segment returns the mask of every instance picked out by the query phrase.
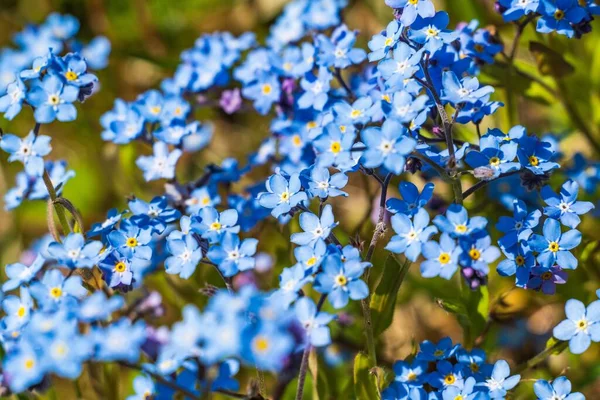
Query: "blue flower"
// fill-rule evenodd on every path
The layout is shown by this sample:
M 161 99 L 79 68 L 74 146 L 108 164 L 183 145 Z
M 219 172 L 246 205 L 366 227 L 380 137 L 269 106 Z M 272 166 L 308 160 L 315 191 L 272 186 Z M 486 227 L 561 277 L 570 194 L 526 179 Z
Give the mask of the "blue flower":
M 294 310 L 297 318 L 303 328 L 304 328 L 308 343 L 313 346 L 318 347 L 322 347 L 331 344 L 330 329 L 326 326 L 333 320 L 334 316 L 330 314 L 321 311 L 317 311 L 317 307 L 313 301 L 307 297 L 303 297 L 296 302 L 294 306 Z
M 520 382 L 520 375 L 516 375 L 510 376 L 510 368 L 508 364 L 505 360 L 498 360 L 494 365 L 491 376 L 485 383 L 481 383 L 480 385 L 486 387 L 489 391 L 489 395 L 491 399 L 496 399 L 505 398 L 507 392 L 515 387 Z
M 421 118 L 425 120 L 427 112 L 429 109 L 429 97 L 425 95 L 421 95 L 416 97 L 404 90 L 394 93 L 392 101 L 391 108 L 388 116 L 405 124 L 410 124 L 410 130 L 414 129 L 413 125 L 417 119 Z
M 460 262 L 463 267 L 470 267 L 480 272 L 487 274 L 489 270 L 488 265 L 494 262 L 500 255 L 500 250 L 496 247 L 491 245 L 491 237 L 487 235 L 473 240 L 464 239 L 459 242 L 463 251 L 462 250 Z
M 175 175 L 175 169 L 177 162 L 182 154 L 181 149 L 175 149 L 170 152 L 167 144 L 163 142 L 156 142 L 153 146 L 153 156 L 141 156 L 136 160 L 136 164 L 144 173 L 144 180 L 149 181 L 160 179 L 173 179 Z
M 575 0 L 542 0 L 540 3 L 540 12 L 542 16 L 537 23 L 537 31 L 543 33 L 549 33 L 555 31 L 570 38 L 574 36 L 575 31 L 572 25 L 581 22 L 587 15 L 585 9 L 579 6 L 579 3 Z
M 464 384 L 463 366 L 459 364 L 454 365 L 448 361 L 444 360 L 436 362 L 436 370 L 431 373 L 428 378 L 428 383 L 434 387 L 440 389 L 450 386 L 453 386 L 458 388 L 462 388 Z
M 504 216 L 500 216 L 499 221 L 496 226 L 499 231 L 506 234 L 498 240 L 502 248 L 508 249 L 514 246 L 521 241 L 527 241 L 533 232 L 533 228 L 537 227 L 542 213 L 538 209 L 528 214 L 526 204 L 521 200 L 515 200 L 513 203 L 513 218 Z
M 462 205 L 457 204 L 453 204 L 448 207 L 445 216 L 439 215 L 434 218 L 433 222 L 441 231 L 447 233 L 453 238 L 466 237 L 481 232 L 486 226 L 488 221 L 485 217 L 476 216 L 469 219 L 467 211 Z
M 532 251 L 522 243 L 509 249 L 501 248 L 506 257 L 506 259 L 501 261 L 496 268 L 500 276 L 511 276 L 516 274 L 516 281 L 515 286 L 525 288 L 529 283 L 531 269 L 536 265 L 535 257 Z
M 199 232 L 202 236 L 202 238 L 206 239 L 212 244 L 220 242 L 225 232 L 238 233 L 240 229 L 239 225 L 237 225 L 238 215 L 237 211 L 233 209 L 224 210 L 224 211 L 220 213 L 213 207 L 206 207 L 201 209 L 198 215 L 201 221 L 192 223 L 193 230 Z
M 98 241 L 90 241 L 86 243 L 84 236 L 79 233 L 70 233 L 63 241 L 62 243 L 56 242 L 49 244 L 47 251 L 49 255 L 60 263 L 72 268 L 90 268 L 95 264 L 103 246 L 102 242 Z
M 560 376 L 553 380 L 552 382 L 540 379 L 534 383 L 534 390 L 535 394 L 539 400 L 554 400 L 558 399 L 567 400 L 585 400 L 585 396 L 578 392 L 572 392 L 571 382 L 564 376 Z
M 273 370 L 279 370 L 292 349 L 294 343 L 290 334 L 281 330 L 275 323 L 266 323 L 256 327 L 250 326 L 242 332 L 243 342 L 242 356 L 247 362 L 251 363 L 260 369 Z
M 281 88 L 278 80 L 276 76 L 271 74 L 261 74 L 255 82 L 243 88 L 242 93 L 245 97 L 254 101 L 254 106 L 260 114 L 265 115 L 270 111 L 272 104 L 280 100 Z
M 129 201 L 128 205 L 130 210 L 133 214 L 130 219 L 139 226 L 150 226 L 154 228 L 155 233 L 162 234 L 169 223 L 173 222 L 180 218 L 181 214 L 178 210 L 169 207 L 167 199 L 165 196 L 156 196 L 149 203 L 137 198 Z
M 568 180 L 562 186 L 559 194 L 554 193 L 550 186 L 543 187 L 540 193 L 544 201 L 547 205 L 544 209 L 544 213 L 551 218 L 560 220 L 562 224 L 570 228 L 576 228 L 581 221 L 579 216 L 590 211 L 594 206 L 591 202 L 581 201 L 577 201 L 579 186 L 576 181 Z
M 569 349 L 574 354 L 580 354 L 586 351 L 592 342 L 600 342 L 600 300 L 596 300 L 586 307 L 580 300 L 571 299 L 566 302 L 565 309 L 567 319 L 559 323 L 553 330 L 554 337 L 560 340 L 569 341 Z
M 202 208 L 207 207 L 215 207 L 222 201 L 215 189 L 209 186 L 210 187 L 203 187 L 195 189 L 190 193 L 189 198 L 185 200 L 186 210 L 187 213 L 192 214 L 198 213 Z
M 89 67 L 95 70 L 103 69 L 107 66 L 109 57 L 111 50 L 111 42 L 104 36 L 96 36 L 84 47 L 79 51 L 86 61 Z
M 307 245 L 303 246 L 299 246 L 294 249 L 294 255 L 298 263 L 303 266 L 307 274 L 313 273 L 317 271 L 323 259 L 328 253 L 328 248 L 327 244 L 323 241 L 317 241 L 314 247 Z
M 41 357 L 27 341 L 22 341 L 15 351 L 9 353 L 3 363 L 4 373 L 11 378 L 7 379 L 8 385 L 13 392 L 17 393 L 25 391 L 29 387 L 41 381 L 46 371 L 41 359 Z
M 240 385 L 237 380 L 233 378 L 240 370 L 240 362 L 235 359 L 228 359 L 219 364 L 219 371 L 218 375 L 212 383 L 211 388 L 212 391 L 223 390 L 238 391 Z
M 513 142 L 500 145 L 493 136 L 484 136 L 480 142 L 480 151 L 472 151 L 468 152 L 465 158 L 466 162 L 472 167 L 477 169 L 484 168 L 491 171 L 491 176 L 495 177 L 505 173 L 520 169 L 520 164 L 514 161 L 517 152 L 518 144 Z
M 535 136 L 524 136 L 518 140 L 519 144 L 517 155 L 522 166 L 537 175 L 541 175 L 559 167 L 558 163 L 550 161 L 555 155 L 555 153 L 551 148 L 552 146 L 550 142 L 540 140 Z
M 29 266 L 19 263 L 15 263 L 6 265 L 5 273 L 8 278 L 8 280 L 2 284 L 2 291 L 5 292 L 15 289 L 25 283 L 29 283 L 42 268 L 46 260 L 41 254 L 38 254 L 34 261 Z
M 311 172 L 309 186 L 311 195 L 320 197 L 322 199 L 326 199 L 327 197 L 348 196 L 348 194 L 340 189 L 346 186 L 348 178 L 344 173 L 340 172 L 331 176 L 329 170 L 325 168 L 314 167 Z
M 97 223 L 93 224 L 91 229 L 87 232 L 87 237 L 94 237 L 99 235 L 106 236 L 115 226 L 121 219 L 124 213 L 119 212 L 117 208 L 112 208 L 107 214 L 107 219 L 101 223 Z
M 267 192 L 263 192 L 258 195 L 258 200 L 260 205 L 266 208 L 272 209 L 271 214 L 277 218 L 283 214 L 287 214 L 291 209 L 303 201 L 307 200 L 307 194 L 302 190 L 299 174 L 295 173 L 287 179 L 283 176 L 279 174 L 274 174 L 267 180 L 266 185 Z
M 402 8 L 402 14 L 400 20 L 405 27 L 409 26 L 416 20 L 417 16 L 424 18 L 434 17 L 435 13 L 435 9 L 433 3 L 429 0 L 385 0 L 386 4 L 397 9 Z
M 548 269 L 557 263 L 562 269 L 575 269 L 577 266 L 577 259 L 568 251 L 579 245 L 581 241 L 581 233 L 574 229 L 561 234 L 560 224 L 556 219 L 548 218 L 545 222 L 543 228 L 543 235 L 533 235 L 529 243 L 532 250 L 538 252 L 537 260 L 543 268 Z
M 320 67 L 317 77 L 311 72 L 307 73 L 305 77 L 300 81 L 300 85 L 305 92 L 298 98 L 297 102 L 299 109 L 304 109 L 312 107 L 316 110 L 322 110 L 327 102 L 328 98 L 328 93 L 330 89 L 330 82 L 333 76 L 326 67 Z
M 425 382 L 428 375 L 428 362 L 418 360 L 414 360 L 410 363 L 405 361 L 399 361 L 395 362 L 393 366 L 393 370 L 395 374 L 395 381 L 407 384 L 414 385 L 421 385 Z
M 135 394 L 127 397 L 126 400 L 145 400 L 151 398 L 157 394 L 156 388 L 152 379 L 144 375 L 137 375 L 133 381 L 133 387 Z
M 10 154 L 8 162 L 19 161 L 24 164 L 26 173 L 31 176 L 42 176 L 44 169 L 44 162 L 43 157 L 49 154 L 51 150 L 50 142 L 52 138 L 42 135 L 37 137 L 32 130 L 26 137 L 22 139 L 17 136 L 10 134 L 6 134 L 1 137 L 0 146 L 2 149 Z
M 399 42 L 394 49 L 392 57 L 382 60 L 377 67 L 381 75 L 385 80 L 387 87 L 394 88 L 404 84 L 404 80 L 412 77 L 419 69 L 418 65 L 421 57 L 421 53 L 414 50 L 407 43 Z
M 459 79 L 453 71 L 447 71 L 443 73 L 442 78 L 443 89 L 441 95 L 441 99 L 448 102 L 454 106 L 465 103 L 474 103 L 495 91 L 491 86 L 480 87 L 478 79 L 474 77 L 466 77 L 459 81 Z
M 291 234 L 291 242 L 300 245 L 308 245 L 315 246 L 318 241 L 323 241 L 328 238 L 332 230 L 337 224 L 334 219 L 331 205 L 327 204 L 323 209 L 320 217 L 318 217 L 314 214 L 309 212 L 304 212 L 300 215 L 299 220 L 300 226 L 304 232 Z
M 446 385 L 442 393 L 442 400 L 470 399 L 476 399 L 478 398 L 475 391 L 474 392 L 477 380 L 473 377 L 469 377 L 465 379 L 463 384 L 459 386 L 455 385 Z
M 4 320 L 5 326 L 13 328 L 19 328 L 25 325 L 30 320 L 33 303 L 29 290 L 25 287 L 20 287 L 20 297 L 12 295 L 6 297 L 2 302 L 2 307 L 6 315 Z
M 429 241 L 423 244 L 423 255 L 427 260 L 421 263 L 421 275 L 426 278 L 430 278 L 438 276 L 448 280 L 452 277 L 458 268 L 458 262 L 462 249 L 457 245 L 455 240 L 450 237 L 447 233 L 443 233 L 440 238 L 440 242 L 433 241 Z
M 71 104 L 77 100 L 79 93 L 79 88 L 69 85 L 65 85 L 59 77 L 55 75 L 47 75 L 42 81 L 40 85 L 34 87 L 27 93 L 27 101 L 35 108 L 34 115 L 36 122 L 41 123 L 50 123 L 56 119 L 63 122 L 71 121 L 75 120 L 77 113 L 75 106 Z
M 79 308 L 76 312 L 78 319 L 84 322 L 106 321 L 113 312 L 121 308 L 125 303 L 123 298 L 117 295 L 107 298 L 103 291 L 97 291 L 85 299 L 81 302 Z
M 274 292 L 271 297 L 273 301 L 285 308 L 289 308 L 287 307 L 299 297 L 298 293 L 306 284 L 311 283 L 314 279 L 311 275 L 307 275 L 305 268 L 302 264 L 298 263 L 292 267 L 283 269 L 283 270 L 279 278 L 279 282 L 280 288 Z
M 17 77 L 15 81 L 7 86 L 6 94 L 0 97 L 0 112 L 4 113 L 4 117 L 8 120 L 12 120 L 22 109 L 22 104 L 25 99 L 27 89 L 21 79 Z
M 137 110 L 147 121 L 152 122 L 159 122 L 163 111 L 164 103 L 164 97 L 159 91 L 155 90 L 150 90 L 138 96 L 135 102 L 134 106 Z
M 430 218 L 428 212 L 424 209 L 419 209 L 415 215 L 413 221 L 407 216 L 403 214 L 392 215 L 391 222 L 396 235 L 392 237 L 385 249 L 395 253 L 404 253 L 407 259 L 414 262 L 421 253 L 423 243 L 427 242 L 431 236 L 437 232 L 437 228 L 429 225 Z
M 172 255 L 165 260 L 165 268 L 167 273 L 172 274 L 178 274 L 182 279 L 187 279 L 192 275 L 203 256 L 202 250 L 198 242 L 193 235 L 188 235 L 180 239 L 172 239 L 167 241 L 167 250 Z
M 56 309 L 59 304 L 66 302 L 69 308 L 76 305 L 75 299 L 80 299 L 86 296 L 88 292 L 82 285 L 82 278 L 79 276 L 72 276 L 68 278 L 64 277 L 60 270 L 56 269 L 51 269 L 45 273 L 41 281 L 34 282 L 31 286 L 31 293 L 38 303 L 44 309 L 51 310 Z
M 400 26 L 397 21 L 393 20 L 387 26 L 386 30 L 379 34 L 374 35 L 368 43 L 368 46 L 371 51 L 368 55 L 369 62 L 376 61 L 386 57 L 389 51 L 395 46 L 399 39 L 401 32 Z
M 353 152 L 352 149 L 356 136 L 353 132 L 342 132 L 338 126 L 331 124 L 327 126 L 326 132 L 318 137 L 313 143 L 315 149 L 317 153 L 316 165 L 320 167 L 328 167 L 333 166 L 343 171 L 347 171 L 356 166 L 360 158 L 361 152 Z
M 355 32 L 348 29 L 346 25 L 341 25 L 333 31 L 331 39 L 322 34 L 317 36 L 316 40 L 318 51 L 317 62 L 319 66 L 333 67 L 343 69 L 353 64 L 360 64 L 366 57 L 366 53 L 363 49 L 353 48 L 357 36 Z
M 117 251 L 114 251 L 101 261 L 98 265 L 104 275 L 105 280 L 111 288 L 122 288 L 125 292 L 130 288 L 135 280 L 136 271 L 139 274 L 145 267 L 148 261 L 135 257 L 129 258 L 125 257 Z
M 371 119 L 373 107 L 373 100 L 369 96 L 365 97 L 361 97 L 354 101 L 351 105 L 345 101 L 340 101 L 334 104 L 333 109 L 336 117 L 336 121 L 343 125 L 346 124 L 351 125 L 364 124 L 368 123 Z
M 95 359 L 102 361 L 126 361 L 132 363 L 138 362 L 141 348 L 146 339 L 146 329 L 144 321 L 138 321 L 134 324 L 126 318 L 123 318 L 106 327 L 96 327 L 91 334 L 96 346 L 96 350 Z
M 429 183 L 425 184 L 421 193 L 420 194 L 417 186 L 408 181 L 399 183 L 399 189 L 402 199 L 398 199 L 394 198 L 387 200 L 386 205 L 387 210 L 394 214 L 399 213 L 405 214 L 413 217 L 417 212 L 427 204 L 433 195 L 434 183 Z
M 424 45 L 425 50 L 432 54 L 442 47 L 444 43 L 449 44 L 458 37 L 458 33 L 446 30 L 449 23 L 449 15 L 445 12 L 441 11 L 432 16 L 426 17 L 418 16 L 411 26 L 409 33 L 409 38 L 419 44 Z
M 254 256 L 256 252 L 256 248 L 258 243 L 258 239 L 250 238 L 241 241 L 237 235 L 228 231 L 223 237 L 220 245 L 212 246 L 207 253 L 207 257 L 212 261 L 217 264 L 224 276 L 229 277 L 234 275 L 240 271 L 246 271 L 254 268 L 255 262 Z
M 537 11 L 539 6 L 540 2 L 539 0 L 500 0 L 500 4 L 504 6 L 506 9 L 503 13 L 503 17 L 506 22 L 516 21 L 523 16 Z
M 367 149 L 363 155 L 363 165 L 368 168 L 375 168 L 382 165 L 388 170 L 398 175 L 403 172 L 407 155 L 413 151 L 417 143 L 414 139 L 408 136 L 406 129 L 397 120 L 386 120 L 383 124 L 381 128 L 370 127 L 363 130 L 361 136 L 367 147 Z
M 422 361 L 435 361 L 444 360 L 449 358 L 453 356 L 456 352 L 459 346 L 453 346 L 452 341 L 449 337 L 442 338 L 437 344 L 430 341 L 426 340 L 421 343 L 419 353 L 417 353 L 416 359 Z
M 370 266 L 370 263 L 366 263 L 355 260 L 342 261 L 339 255 L 334 254 L 325 258 L 322 267 L 322 271 L 316 277 L 314 289 L 319 292 L 328 294 L 328 299 L 334 308 L 339 309 L 345 307 L 350 299 L 355 300 L 362 300 L 368 296 L 369 290 L 365 282 L 361 278 L 365 268 Z
M 55 58 L 57 67 L 50 70 L 52 74 L 57 74 L 63 77 L 67 85 L 71 85 L 78 88 L 90 85 L 97 81 L 97 77 L 87 71 L 87 65 L 85 60 L 78 53 L 70 53 L 62 58 Z
M 127 258 L 136 257 L 145 260 L 150 260 L 152 255 L 152 250 L 149 245 L 152 239 L 152 230 L 148 227 L 140 228 L 128 220 L 122 222 L 119 230 L 114 230 L 108 234 L 108 240 L 111 246 L 118 250 L 122 254 Z

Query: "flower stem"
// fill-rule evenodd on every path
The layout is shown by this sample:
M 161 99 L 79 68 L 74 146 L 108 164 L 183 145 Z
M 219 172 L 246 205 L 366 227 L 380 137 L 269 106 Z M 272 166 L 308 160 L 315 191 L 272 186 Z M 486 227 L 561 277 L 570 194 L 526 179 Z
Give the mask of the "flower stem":
M 307 373 L 308 369 L 308 361 L 312 347 L 309 341 L 306 346 L 303 352 L 299 373 L 297 390 L 295 398 L 297 400 L 302 400 L 303 396 L 304 386 Z M 325 301 L 327 294 L 322 294 L 317 305 L 316 314 L 320 311 Z
M 529 360 L 521 364 L 516 368 L 515 373 L 521 373 L 535 367 L 547 359 L 551 355 L 555 353 L 560 353 L 568 347 L 568 341 L 557 341 L 557 342 L 544 350 Z

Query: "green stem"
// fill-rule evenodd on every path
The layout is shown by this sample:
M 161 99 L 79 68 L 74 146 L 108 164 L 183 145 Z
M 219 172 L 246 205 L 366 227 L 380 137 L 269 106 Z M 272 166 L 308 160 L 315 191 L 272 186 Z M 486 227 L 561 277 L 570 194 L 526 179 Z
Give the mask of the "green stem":
M 71 230 L 67 220 L 64 208 L 59 204 L 55 202 L 58 197 L 55 189 L 47 170 L 44 169 L 43 176 L 43 180 L 46 187 L 48 191 L 50 198 L 54 205 L 54 208 L 63 231 L 64 235 L 70 234 Z
M 560 353 L 568 347 L 568 341 L 557 341 L 556 343 L 542 351 L 532 358 L 517 367 L 514 372 L 517 373 L 521 373 L 525 371 L 535 367 L 539 364 L 546 360 L 547 358 L 555 353 Z

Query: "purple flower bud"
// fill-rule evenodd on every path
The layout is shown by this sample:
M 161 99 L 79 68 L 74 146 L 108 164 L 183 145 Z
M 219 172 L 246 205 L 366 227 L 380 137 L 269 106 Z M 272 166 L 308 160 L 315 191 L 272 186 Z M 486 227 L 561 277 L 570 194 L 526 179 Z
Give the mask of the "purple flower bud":
M 237 88 L 231 90 L 225 90 L 222 94 L 219 103 L 224 112 L 228 114 L 232 114 L 236 112 L 240 109 L 242 104 L 242 100 L 239 89 Z
M 442 138 L 444 137 L 444 132 L 443 128 L 438 126 L 434 126 L 432 130 L 432 133 L 436 136 Z

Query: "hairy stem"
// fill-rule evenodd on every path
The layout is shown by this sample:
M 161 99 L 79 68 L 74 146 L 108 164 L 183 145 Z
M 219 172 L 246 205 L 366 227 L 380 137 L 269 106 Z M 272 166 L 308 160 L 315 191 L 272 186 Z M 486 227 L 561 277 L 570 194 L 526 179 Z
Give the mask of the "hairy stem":
M 56 191 L 49 175 L 46 169 L 44 169 L 43 176 L 43 180 L 46 187 L 48 191 L 50 198 L 52 202 L 64 235 L 70 234 L 71 230 L 67 220 L 64 208 L 56 201 L 58 197 Z
M 568 347 L 568 341 L 557 341 L 556 343 L 539 353 L 535 356 L 517 367 L 514 372 L 517 373 L 521 373 L 527 370 L 531 369 L 535 367 L 544 361 L 550 356 L 555 353 L 560 353 Z

